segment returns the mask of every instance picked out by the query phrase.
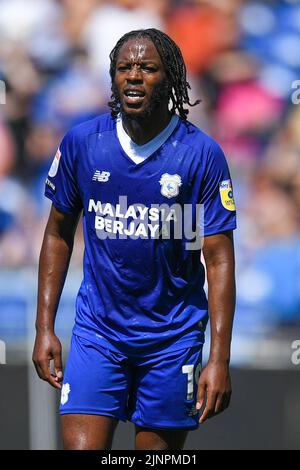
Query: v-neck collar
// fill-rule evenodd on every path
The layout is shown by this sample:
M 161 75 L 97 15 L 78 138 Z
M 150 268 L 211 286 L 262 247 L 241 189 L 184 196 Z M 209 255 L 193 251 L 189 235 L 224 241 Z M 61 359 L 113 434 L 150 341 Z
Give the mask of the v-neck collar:
M 126 132 L 123 126 L 121 116 L 119 115 L 116 122 L 116 135 L 120 145 L 124 153 L 127 157 L 133 164 L 138 166 L 143 163 L 162 146 L 171 135 L 176 127 L 179 121 L 179 117 L 177 115 L 173 115 L 168 125 L 156 136 L 144 145 L 137 145 L 129 136 Z

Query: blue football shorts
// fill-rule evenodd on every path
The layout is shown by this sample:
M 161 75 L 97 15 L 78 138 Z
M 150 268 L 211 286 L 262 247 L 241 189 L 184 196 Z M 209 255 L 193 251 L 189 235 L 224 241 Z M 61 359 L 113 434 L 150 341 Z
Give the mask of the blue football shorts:
M 71 342 L 71 346 L 65 369 L 61 397 L 60 414 L 92 414 L 110 416 L 123 421 L 129 420 L 139 426 L 147 428 L 172 429 L 183 429 L 190 430 L 198 428 L 199 413 L 195 408 L 197 392 L 197 383 L 201 371 L 202 351 L 202 345 L 187 348 L 169 352 L 161 352 L 145 357 L 129 356 L 109 350 L 106 346 L 99 345 L 73 334 Z

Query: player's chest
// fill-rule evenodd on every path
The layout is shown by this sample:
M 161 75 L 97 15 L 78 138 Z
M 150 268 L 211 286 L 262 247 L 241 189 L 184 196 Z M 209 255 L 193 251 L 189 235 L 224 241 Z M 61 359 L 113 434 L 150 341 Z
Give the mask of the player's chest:
M 119 198 L 126 197 L 130 204 L 163 204 L 186 203 L 192 196 L 193 191 L 192 176 L 192 160 L 186 149 L 170 149 L 170 146 L 164 146 L 141 162 L 136 164 L 120 147 L 111 142 L 106 143 L 90 145 L 84 157 L 80 159 L 80 164 L 77 170 L 77 179 L 85 208 L 89 204 L 90 200 L 117 203 Z

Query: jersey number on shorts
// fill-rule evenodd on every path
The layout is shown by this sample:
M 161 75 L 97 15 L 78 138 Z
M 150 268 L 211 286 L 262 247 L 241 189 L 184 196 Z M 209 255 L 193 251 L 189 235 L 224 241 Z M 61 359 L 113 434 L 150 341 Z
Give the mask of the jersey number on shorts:
M 192 400 L 193 399 L 194 391 L 194 379 L 197 384 L 198 384 L 199 377 L 201 372 L 202 365 L 199 363 L 196 368 L 194 378 L 193 376 L 194 369 L 194 365 L 188 365 L 182 366 L 182 372 L 183 374 L 187 374 L 187 395 L 186 399 L 188 400 Z

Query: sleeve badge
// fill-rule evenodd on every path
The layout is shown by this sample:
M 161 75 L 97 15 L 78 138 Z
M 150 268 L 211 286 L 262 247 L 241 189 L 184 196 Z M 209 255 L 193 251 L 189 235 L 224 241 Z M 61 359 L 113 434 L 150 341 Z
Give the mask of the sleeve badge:
M 233 193 L 232 183 L 230 179 L 220 182 L 219 187 L 220 195 L 222 204 L 224 208 L 230 211 L 235 211 L 236 209 Z
M 49 171 L 49 176 L 51 177 L 55 177 L 57 173 L 60 161 L 61 154 L 60 149 L 58 149 L 53 161 L 51 167 Z

